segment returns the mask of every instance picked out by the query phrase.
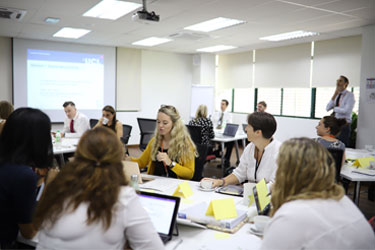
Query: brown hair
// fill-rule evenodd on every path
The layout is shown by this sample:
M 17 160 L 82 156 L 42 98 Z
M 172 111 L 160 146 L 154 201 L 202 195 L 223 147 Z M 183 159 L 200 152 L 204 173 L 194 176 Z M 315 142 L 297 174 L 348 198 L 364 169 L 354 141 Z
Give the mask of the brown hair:
M 266 139 L 270 139 L 273 135 L 275 132 L 277 128 L 277 124 L 275 118 L 270 114 L 266 112 L 254 112 L 250 114 L 249 113 L 247 120 L 248 124 L 252 126 L 254 131 L 259 130 L 263 131 L 262 132 L 262 136 Z
M 75 106 L 74 102 L 70 101 L 65 101 L 67 102 L 64 102 L 63 106 L 64 108 L 70 105 L 70 106 L 75 107 Z
M 329 199 L 340 200 L 344 194 L 344 189 L 339 185 L 335 183 L 336 170 L 334 161 L 331 155 L 323 145 L 308 138 L 295 138 L 285 141 L 280 148 L 277 162 L 278 166 L 274 185 L 272 191 L 272 196 L 271 201 L 272 205 L 271 216 L 285 203 L 291 201 L 301 199 Z
M 259 104 L 258 105 L 260 104 L 261 105 L 265 107 L 266 109 L 267 105 L 265 101 L 261 101 L 257 103 Z
M 0 101 L 0 117 L 1 119 L 5 119 L 6 120 L 14 110 L 13 105 L 7 101 Z
M 340 133 L 342 128 L 347 124 L 346 119 L 343 118 L 339 119 L 333 116 L 326 116 L 324 117 L 323 118 L 323 123 L 325 128 L 329 128 L 330 130 L 330 134 L 337 137 Z
M 114 115 L 111 126 L 107 126 L 110 128 L 114 131 L 116 132 L 116 124 L 117 122 L 116 113 L 115 109 L 111 106 L 110 105 L 106 105 L 102 110 L 103 111 L 109 112 Z
M 122 162 L 123 150 L 122 144 L 113 131 L 100 127 L 84 133 L 79 142 L 73 161 L 65 166 L 55 179 L 50 183 L 38 205 L 35 215 L 35 224 L 37 228 L 46 226 L 45 222 L 50 222 L 46 225 L 53 225 L 64 212 L 73 211 L 82 203 L 88 203 L 87 216 L 87 224 L 98 222 L 102 222 L 105 229 L 110 227 L 112 220 L 112 213 L 118 198 L 121 186 L 126 185 Z

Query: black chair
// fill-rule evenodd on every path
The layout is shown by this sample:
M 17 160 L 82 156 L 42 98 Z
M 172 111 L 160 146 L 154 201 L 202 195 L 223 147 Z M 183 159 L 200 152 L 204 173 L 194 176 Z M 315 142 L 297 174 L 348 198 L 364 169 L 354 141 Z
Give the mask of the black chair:
M 195 181 L 199 181 L 203 178 L 203 174 L 204 166 L 206 162 L 206 158 L 208 151 L 208 145 L 198 144 L 196 144 L 196 147 L 199 155 L 195 159 L 195 169 L 194 174 L 192 180 Z
M 202 127 L 200 126 L 186 125 L 187 128 L 190 134 L 191 138 L 196 145 L 202 143 Z
M 344 151 L 340 149 L 332 148 L 328 148 L 328 150 L 332 156 L 335 162 L 336 170 L 336 181 L 337 183 L 341 182 L 341 175 L 340 175 L 343 159 Z
M 122 135 L 121 140 L 125 146 L 126 144 L 127 146 L 130 136 L 131 136 L 132 126 L 124 124 L 123 125 L 123 137 Z
M 97 124 L 99 120 L 97 119 L 91 119 L 89 120 L 90 124 L 90 127 L 91 129 Z
M 141 118 L 137 118 L 138 123 L 140 132 L 140 144 L 139 146 L 142 151 L 144 151 L 147 146 L 148 143 L 151 139 L 153 137 L 156 125 L 156 121 L 155 119 Z

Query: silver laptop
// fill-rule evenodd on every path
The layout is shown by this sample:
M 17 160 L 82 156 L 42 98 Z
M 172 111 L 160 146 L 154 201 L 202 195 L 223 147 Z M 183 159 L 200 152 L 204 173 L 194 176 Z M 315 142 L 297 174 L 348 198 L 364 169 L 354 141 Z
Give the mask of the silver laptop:
M 220 134 L 216 135 L 216 137 L 221 138 L 235 137 L 236 134 L 239 126 L 238 124 L 227 123 L 223 134 Z
M 176 223 L 176 219 L 180 202 L 180 197 L 171 196 L 155 193 L 150 193 L 141 191 L 139 195 L 140 200 L 141 204 L 148 214 L 155 228 L 163 242 L 164 243 L 172 239 L 173 231 Z

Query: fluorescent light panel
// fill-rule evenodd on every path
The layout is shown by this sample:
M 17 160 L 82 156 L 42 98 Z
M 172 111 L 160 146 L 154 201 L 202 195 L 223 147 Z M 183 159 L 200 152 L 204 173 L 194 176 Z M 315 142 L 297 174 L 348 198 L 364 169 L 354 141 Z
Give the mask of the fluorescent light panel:
M 54 34 L 53 37 L 59 37 L 68 38 L 77 39 L 85 35 L 90 32 L 91 32 L 91 30 L 83 29 L 72 28 L 68 27 L 64 27 Z
M 115 20 L 141 7 L 143 5 L 136 3 L 123 1 L 111 0 L 103 0 L 82 15 L 84 16 L 100 18 L 105 19 Z
M 213 31 L 224 28 L 228 27 L 245 23 L 245 21 L 227 18 L 221 17 L 219 17 L 190 26 L 184 28 L 185 30 L 189 30 L 207 32 Z
M 59 22 L 61 20 L 58 18 L 50 17 L 46 17 L 44 21 L 47 23 L 51 24 L 55 24 Z
M 316 32 L 312 32 L 300 30 L 298 31 L 296 31 L 285 33 L 275 35 L 264 37 L 259 38 L 260 40 L 273 41 L 280 41 L 293 39 L 306 37 L 311 36 L 319 35 L 320 34 Z
M 213 52 L 217 52 L 227 50 L 238 48 L 234 46 L 220 45 L 216 45 L 218 46 L 214 46 L 198 49 L 195 51 L 202 52 L 208 52 L 212 53 Z
M 134 42 L 133 41 L 132 45 L 147 46 L 149 47 L 154 46 L 165 43 L 172 41 L 172 39 L 164 38 L 154 37 L 150 37 L 148 38 Z

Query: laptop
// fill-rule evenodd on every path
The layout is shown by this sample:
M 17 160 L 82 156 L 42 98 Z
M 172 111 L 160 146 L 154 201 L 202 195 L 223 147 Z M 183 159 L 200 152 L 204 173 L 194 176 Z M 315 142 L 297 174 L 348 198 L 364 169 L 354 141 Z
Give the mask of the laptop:
M 180 201 L 180 197 L 171 196 L 162 194 L 145 192 L 142 191 L 139 193 L 139 197 L 141 204 L 148 214 L 155 228 L 164 244 L 171 240 L 174 228 L 176 223 L 176 219 L 179 207 Z
M 235 137 L 236 134 L 239 126 L 240 125 L 236 124 L 227 123 L 223 134 L 220 134 L 216 135 L 216 137 L 221 138 Z
M 151 180 L 154 180 L 154 178 L 148 177 L 141 177 L 140 170 L 138 164 L 138 163 L 130 161 L 122 161 L 125 178 L 128 183 L 130 183 L 131 179 L 131 176 L 135 174 L 138 175 L 138 183 L 141 184 Z

